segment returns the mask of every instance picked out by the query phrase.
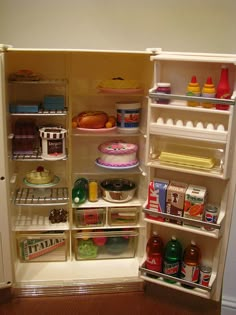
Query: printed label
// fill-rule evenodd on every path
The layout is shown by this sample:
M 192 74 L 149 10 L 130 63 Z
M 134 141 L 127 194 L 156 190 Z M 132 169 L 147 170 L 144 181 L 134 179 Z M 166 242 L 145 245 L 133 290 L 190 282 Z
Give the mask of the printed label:
M 48 154 L 51 155 L 55 155 L 62 154 L 63 152 L 63 140 L 61 139 L 57 139 L 59 140 L 48 140 L 48 148 L 47 146 Z
M 157 272 L 161 272 L 162 270 L 162 262 L 163 260 L 161 255 L 155 256 L 157 255 L 153 256 L 147 257 L 146 263 L 146 267 L 147 269 L 152 270 Z
M 164 263 L 163 270 L 164 273 L 171 276 L 172 275 L 178 274 L 179 270 L 179 262 L 169 263 L 165 261 Z
M 124 110 L 118 109 L 117 112 L 117 127 L 122 128 L 138 128 L 139 124 L 140 117 L 140 113 L 139 109 L 129 109 L 131 110 L 126 109 Z
M 187 263 L 182 262 L 181 271 L 181 278 L 187 281 L 196 282 L 194 283 L 198 282 L 200 269 L 199 266 L 199 265 L 192 266 L 185 264 Z

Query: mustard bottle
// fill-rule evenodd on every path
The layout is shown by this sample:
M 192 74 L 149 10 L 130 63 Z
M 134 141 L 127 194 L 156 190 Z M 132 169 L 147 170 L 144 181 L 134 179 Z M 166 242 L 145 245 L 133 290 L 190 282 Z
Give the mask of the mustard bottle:
M 214 98 L 216 94 L 216 90 L 211 77 L 208 77 L 205 84 L 204 85 L 202 91 L 202 97 L 210 98 Z M 209 102 L 202 102 L 202 106 L 205 108 L 211 108 L 215 107 L 215 105 Z
M 200 87 L 198 82 L 196 76 L 192 76 L 191 81 L 188 85 L 187 87 L 187 91 L 186 95 L 189 96 L 195 96 L 199 97 L 200 95 Z M 193 106 L 191 107 L 200 106 L 200 103 L 195 101 L 190 101 L 190 99 L 187 103 L 188 106 Z

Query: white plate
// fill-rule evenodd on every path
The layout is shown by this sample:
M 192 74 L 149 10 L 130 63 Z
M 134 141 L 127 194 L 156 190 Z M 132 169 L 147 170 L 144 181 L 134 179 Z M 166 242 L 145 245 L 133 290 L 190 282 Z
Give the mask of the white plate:
M 99 166 L 100 167 L 102 167 L 108 169 L 120 170 L 125 169 L 129 169 L 137 167 L 139 164 L 139 162 L 138 162 L 135 164 L 131 166 L 121 167 L 115 167 L 103 165 L 98 162 L 98 159 L 96 159 L 95 162 L 95 164 Z
M 27 186 L 34 188 L 43 188 L 52 187 L 58 184 L 60 180 L 61 179 L 57 176 L 54 176 L 54 178 L 52 182 L 45 184 L 35 184 L 29 183 L 26 179 L 25 177 L 23 181 Z

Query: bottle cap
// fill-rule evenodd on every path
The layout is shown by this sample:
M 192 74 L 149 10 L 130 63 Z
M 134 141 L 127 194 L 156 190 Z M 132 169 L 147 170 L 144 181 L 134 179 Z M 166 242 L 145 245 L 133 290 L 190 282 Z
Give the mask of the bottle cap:
M 193 77 L 192 75 L 191 82 L 192 83 L 197 83 L 197 79 L 195 75 Z
M 176 241 L 176 236 L 172 236 L 172 238 L 171 239 L 175 241 Z
M 206 81 L 207 86 L 208 85 L 212 85 L 213 84 L 212 79 L 211 77 L 208 77 Z
M 193 240 L 191 240 L 191 245 L 196 245 L 196 242 Z
M 165 82 L 167 83 L 163 82 L 159 82 L 158 84 L 157 82 L 157 87 L 170 87 L 171 85 L 172 84 Z
M 79 203 L 80 198 L 79 197 L 75 197 L 74 200 L 75 203 Z

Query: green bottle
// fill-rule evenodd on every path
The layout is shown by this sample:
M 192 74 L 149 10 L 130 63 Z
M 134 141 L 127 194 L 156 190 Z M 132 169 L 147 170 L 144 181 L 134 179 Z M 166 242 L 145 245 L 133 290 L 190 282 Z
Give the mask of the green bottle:
M 163 272 L 164 274 L 175 277 L 179 277 L 180 273 L 180 269 L 182 257 L 182 247 L 180 243 L 176 238 L 175 236 L 172 236 L 171 240 L 165 245 L 164 255 Z M 176 281 L 175 280 L 165 279 L 165 281 L 171 283 L 175 283 Z
M 72 191 L 72 202 L 77 205 L 81 204 L 85 202 L 87 202 L 86 201 L 88 197 L 88 180 L 84 178 L 78 178 L 75 182 Z

